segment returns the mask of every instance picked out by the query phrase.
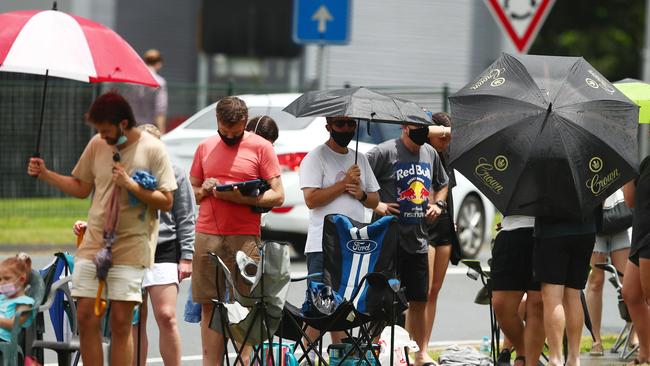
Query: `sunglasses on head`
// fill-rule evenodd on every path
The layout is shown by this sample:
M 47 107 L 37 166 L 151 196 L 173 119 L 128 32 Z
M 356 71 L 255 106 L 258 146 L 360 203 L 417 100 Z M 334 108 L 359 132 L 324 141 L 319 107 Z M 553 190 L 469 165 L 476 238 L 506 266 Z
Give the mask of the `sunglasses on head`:
M 356 120 L 352 119 L 340 119 L 333 121 L 333 124 L 338 127 L 341 128 L 345 126 L 346 125 L 349 127 L 356 127 L 357 123 Z

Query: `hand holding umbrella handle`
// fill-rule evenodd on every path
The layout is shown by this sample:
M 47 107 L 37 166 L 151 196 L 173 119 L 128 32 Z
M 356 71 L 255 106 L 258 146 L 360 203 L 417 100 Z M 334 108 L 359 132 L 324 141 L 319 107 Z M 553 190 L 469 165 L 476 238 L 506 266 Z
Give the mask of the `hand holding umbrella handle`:
M 107 301 L 101 298 L 105 283 L 105 281 L 101 280 L 99 280 L 99 284 L 98 289 L 96 296 L 94 308 L 94 312 L 96 317 L 101 317 L 105 312 L 107 305 Z

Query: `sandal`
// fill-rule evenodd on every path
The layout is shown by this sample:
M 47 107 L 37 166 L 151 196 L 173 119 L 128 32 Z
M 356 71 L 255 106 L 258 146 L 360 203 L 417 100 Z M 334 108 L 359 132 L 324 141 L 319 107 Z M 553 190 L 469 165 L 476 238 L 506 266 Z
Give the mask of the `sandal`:
M 517 356 L 514 361 L 513 364 L 513 366 L 524 366 L 526 365 L 526 361 L 524 356 Z M 517 362 L 520 361 L 519 363 Z
M 604 356 L 604 352 L 603 347 L 601 343 L 593 343 L 591 348 L 590 353 L 589 351 L 590 356 Z
M 507 348 L 503 348 L 500 352 L 497 359 L 497 364 L 500 366 L 508 366 L 510 365 L 511 355 L 511 351 Z

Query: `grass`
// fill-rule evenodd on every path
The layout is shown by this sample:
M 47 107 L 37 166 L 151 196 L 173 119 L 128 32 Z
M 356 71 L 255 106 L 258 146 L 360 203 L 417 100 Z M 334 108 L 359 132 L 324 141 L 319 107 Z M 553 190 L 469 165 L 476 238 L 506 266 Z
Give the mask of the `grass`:
M 603 334 L 601 336 L 603 347 L 606 351 L 612 348 L 616 340 L 617 336 L 612 334 Z M 584 336 L 581 340 L 580 349 L 581 353 L 587 353 L 591 350 L 592 341 L 591 336 Z M 431 356 L 433 360 L 439 360 L 440 354 L 443 352 L 444 348 L 436 348 L 429 351 L 429 355 Z M 513 354 L 512 359 L 517 356 Z M 545 350 L 545 354 L 549 351 Z M 477 350 L 479 345 L 476 345 Z
M 29 244 L 35 244 L 39 245 L 48 244 L 57 245 L 74 243 L 75 239 L 72 233 L 72 225 L 77 220 L 86 219 L 90 201 L 71 198 L 39 198 L 35 199 L 0 199 L 0 244 L 20 245 Z

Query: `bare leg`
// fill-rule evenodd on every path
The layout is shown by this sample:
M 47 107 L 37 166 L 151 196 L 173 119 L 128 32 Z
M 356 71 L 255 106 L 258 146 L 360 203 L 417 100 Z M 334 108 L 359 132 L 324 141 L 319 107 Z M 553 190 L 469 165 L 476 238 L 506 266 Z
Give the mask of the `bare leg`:
M 551 284 L 542 283 L 542 294 L 544 314 L 544 326 L 549 348 L 549 363 L 555 365 L 564 365 L 562 350 L 562 344 L 565 325 L 565 315 L 563 303 L 564 290 L 564 286 Z
M 595 267 L 595 264 L 606 262 L 607 257 L 605 253 L 593 252 L 591 258 L 591 271 L 588 278 L 586 294 L 586 300 L 589 313 L 592 324 L 592 328 L 595 340 L 594 342 L 594 346 L 602 344 L 600 331 L 601 325 L 602 313 L 604 274 L 603 270 Z
M 224 339 L 222 334 L 209 328 L 209 323 L 211 318 L 214 305 L 210 304 L 201 304 L 202 316 L 200 324 L 201 331 L 203 359 L 202 366 L 215 366 L 213 365 L 221 366 L 223 363 L 223 358 L 225 350 L 224 345 Z
M 536 365 L 537 360 L 539 360 L 544 344 L 545 339 L 544 326 L 544 320 L 543 316 L 544 312 L 541 291 L 527 291 L 524 337 L 524 343 L 526 347 L 525 357 L 529 365 Z
M 519 355 L 525 355 L 524 329 L 524 323 L 518 312 L 519 305 L 523 296 L 524 292 L 520 291 L 494 291 L 492 300 L 495 313 L 498 322 L 504 334 L 514 347 Z
M 103 365 L 102 335 L 100 328 L 101 318 L 96 317 L 94 313 L 94 298 L 89 298 L 79 297 L 77 300 L 77 314 L 80 337 L 80 348 L 82 360 L 85 365 Z
M 148 338 L 146 328 L 148 316 L 148 294 L 145 288 L 142 298 L 142 303 L 140 304 L 139 317 L 139 321 L 137 325 L 132 326 L 132 335 L 134 342 L 134 349 L 133 366 L 138 366 L 138 327 L 140 327 L 140 353 L 139 351 L 140 361 L 139 365 L 142 366 L 146 365 L 146 361 L 148 352 Z
M 637 359 L 642 362 L 648 362 L 650 355 L 650 310 L 646 302 L 642 291 L 641 284 L 640 269 L 634 263 L 628 261 L 625 272 L 623 288 L 623 292 L 624 300 L 630 313 L 639 341 L 639 351 Z
M 566 328 L 568 348 L 568 353 L 566 366 L 580 366 L 580 343 L 584 321 L 584 315 L 580 295 L 580 290 L 566 287 L 564 289 L 564 309 L 566 316 Z
M 428 354 L 428 341 L 431 336 L 433 324 L 434 323 L 438 296 L 444 280 L 448 266 L 451 253 L 451 245 L 445 245 L 436 247 L 430 246 L 428 255 L 429 263 L 429 289 L 427 302 L 425 312 L 425 332 L 424 339 L 427 340 L 427 346 L 424 350 L 420 350 L 423 362 L 429 362 L 431 360 Z
M 422 301 L 409 301 L 409 307 L 406 314 L 406 329 L 421 350 L 426 348 L 429 340 L 425 339 L 426 333 L 425 316 L 426 302 Z M 416 355 L 415 365 L 421 365 L 424 361 L 424 354 L 419 351 Z
M 170 366 L 181 365 L 181 344 L 180 337 L 177 326 L 176 311 L 176 307 L 178 288 L 177 284 L 168 284 L 166 285 L 151 286 L 149 289 L 154 315 L 159 329 L 159 346 L 162 359 L 165 366 Z
M 110 360 L 112 365 L 128 365 L 132 363 L 133 359 L 133 349 L 132 326 L 133 312 L 136 302 L 126 301 L 120 301 L 112 300 L 110 314 L 111 338 L 111 351 Z

